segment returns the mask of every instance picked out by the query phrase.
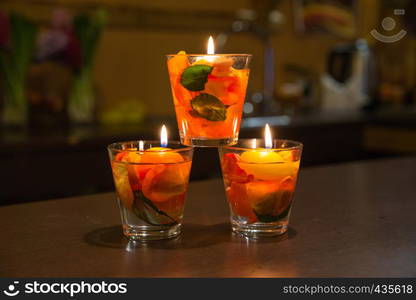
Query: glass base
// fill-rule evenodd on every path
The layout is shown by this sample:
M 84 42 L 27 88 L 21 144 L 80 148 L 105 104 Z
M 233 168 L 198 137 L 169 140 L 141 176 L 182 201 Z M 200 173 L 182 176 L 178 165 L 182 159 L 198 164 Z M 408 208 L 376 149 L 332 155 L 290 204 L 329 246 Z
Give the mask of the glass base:
M 243 235 L 247 237 L 256 239 L 261 238 L 278 236 L 283 234 L 287 231 L 288 227 L 288 222 L 268 223 L 259 223 L 259 222 L 252 224 L 242 224 L 233 220 L 231 223 L 233 232 Z
M 228 146 L 236 144 L 238 141 L 238 137 L 234 137 L 219 139 L 194 138 L 181 137 L 181 142 L 183 145 L 199 147 L 215 147 Z
M 162 228 L 159 226 L 155 226 L 155 228 L 149 228 L 149 226 L 141 226 L 127 225 L 123 225 L 123 232 L 126 237 L 130 240 L 139 241 L 148 241 L 157 240 L 170 239 L 178 236 L 181 232 L 181 224 L 179 224 L 169 227 Z

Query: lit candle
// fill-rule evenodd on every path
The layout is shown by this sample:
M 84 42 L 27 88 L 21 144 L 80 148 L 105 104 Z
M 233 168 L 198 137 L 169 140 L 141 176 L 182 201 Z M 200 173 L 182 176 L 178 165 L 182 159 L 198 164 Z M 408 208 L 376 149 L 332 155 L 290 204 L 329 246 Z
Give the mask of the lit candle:
M 168 140 L 167 129 L 165 125 L 163 125 L 160 132 L 160 147 L 154 147 L 150 148 L 145 151 L 141 161 L 143 163 L 175 163 L 185 161 L 180 154 L 171 151 L 172 149 L 167 147 L 168 145 Z
M 270 163 L 283 162 L 281 157 L 276 151 L 272 151 L 273 143 L 272 136 L 270 128 L 268 124 L 266 124 L 264 133 L 265 139 L 265 148 L 257 148 L 256 140 L 253 140 L 252 149 L 249 150 L 242 153 L 241 157 L 241 161 L 245 163 Z
M 283 162 L 285 161 L 281 155 L 281 151 L 277 151 L 276 149 L 273 149 L 273 144 L 272 133 L 268 124 L 266 124 L 264 131 L 264 148 L 257 148 L 257 143 L 256 139 L 253 139 L 251 146 L 247 151 L 243 152 L 240 157 L 239 166 L 249 174 L 254 174 L 258 179 L 265 180 L 273 180 L 282 176 L 278 171 L 277 173 L 276 165 L 277 163 L 281 164 L 278 170 L 283 170 L 284 166 Z
M 215 45 L 212 36 L 210 36 L 208 40 L 207 47 L 207 56 L 203 56 L 202 59 L 201 59 L 196 62 L 200 64 L 204 64 L 206 63 L 212 65 L 214 68 L 211 74 L 217 76 L 230 76 L 231 68 L 231 67 L 234 63 L 234 60 L 230 57 L 225 56 L 221 55 L 215 55 Z
M 168 142 L 167 129 L 165 125 L 163 125 L 160 132 L 160 147 L 153 147 L 146 150 L 147 151 L 163 151 L 172 150 L 166 146 L 168 146 Z
M 218 45 L 215 45 L 213 36 L 208 36 L 209 38 L 202 43 L 202 51 L 198 51 L 198 54 L 188 54 L 184 51 L 180 51 L 176 54 L 167 54 L 167 61 L 173 100 L 176 108 L 176 115 L 182 144 L 187 145 L 211 146 L 220 144 L 231 145 L 233 141 L 237 140 L 240 127 L 242 112 L 249 75 L 250 54 L 219 54 Z

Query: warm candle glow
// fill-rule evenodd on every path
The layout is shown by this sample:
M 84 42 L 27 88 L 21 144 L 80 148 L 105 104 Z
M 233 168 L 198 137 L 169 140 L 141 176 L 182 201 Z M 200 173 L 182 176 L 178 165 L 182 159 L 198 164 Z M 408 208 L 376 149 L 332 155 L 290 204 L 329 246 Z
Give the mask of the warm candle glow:
M 214 42 L 212 36 L 210 36 L 208 41 L 207 50 L 207 54 L 215 54 L 215 49 Z
M 265 148 L 269 149 L 273 147 L 272 137 L 270 128 L 268 124 L 266 124 L 265 129 Z
M 138 150 L 140 151 L 144 151 L 144 143 L 141 139 L 139 142 L 139 149 Z
M 167 147 L 168 143 L 168 139 L 166 126 L 164 125 L 163 125 L 161 130 L 160 139 L 161 147 Z

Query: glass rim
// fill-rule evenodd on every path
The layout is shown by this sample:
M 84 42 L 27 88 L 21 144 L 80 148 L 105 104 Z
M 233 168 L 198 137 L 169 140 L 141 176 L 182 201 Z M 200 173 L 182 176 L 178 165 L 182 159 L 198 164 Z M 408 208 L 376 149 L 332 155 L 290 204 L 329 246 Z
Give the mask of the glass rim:
M 244 147 L 238 146 L 240 142 L 247 142 L 255 140 L 263 140 L 265 139 L 250 138 L 245 139 L 239 139 L 237 143 L 238 144 L 227 146 L 220 147 L 225 149 L 234 150 L 245 150 L 243 151 L 252 150 L 273 151 L 284 151 L 302 149 L 304 145 L 300 142 L 292 140 L 284 139 L 274 139 L 271 141 L 275 142 L 277 141 L 282 142 L 291 143 L 294 145 L 290 147 L 264 148 L 258 147 L 254 148 Z
M 196 57 L 206 56 L 211 57 L 219 56 L 234 57 L 251 57 L 254 55 L 250 54 L 167 54 L 164 56 L 168 57 L 175 56 L 180 56 L 182 55 Z
M 146 149 L 142 151 L 141 150 L 125 149 L 120 149 L 116 148 L 117 145 L 128 144 L 139 144 L 140 141 L 142 141 L 146 144 L 147 143 L 153 143 L 161 145 L 160 144 L 160 140 L 129 140 L 131 141 L 126 141 L 116 142 L 109 144 L 107 147 L 108 150 L 116 152 L 144 152 L 147 150 Z M 182 144 L 178 141 L 168 141 L 168 147 L 170 144 L 179 145 L 180 147 L 181 148 L 158 151 L 159 152 L 170 152 L 168 153 L 187 151 L 195 149 L 191 146 L 187 146 Z

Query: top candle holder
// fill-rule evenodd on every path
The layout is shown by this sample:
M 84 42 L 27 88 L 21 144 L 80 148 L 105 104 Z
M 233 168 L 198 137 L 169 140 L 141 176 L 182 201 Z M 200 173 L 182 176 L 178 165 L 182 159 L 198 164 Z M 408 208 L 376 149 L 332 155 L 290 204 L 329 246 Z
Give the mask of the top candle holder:
M 249 66 L 252 56 L 248 54 L 187 54 L 181 50 L 177 55 L 167 55 L 167 62 L 173 98 L 180 136 L 181 143 L 189 146 L 214 147 L 230 145 L 237 143 L 249 74 Z

